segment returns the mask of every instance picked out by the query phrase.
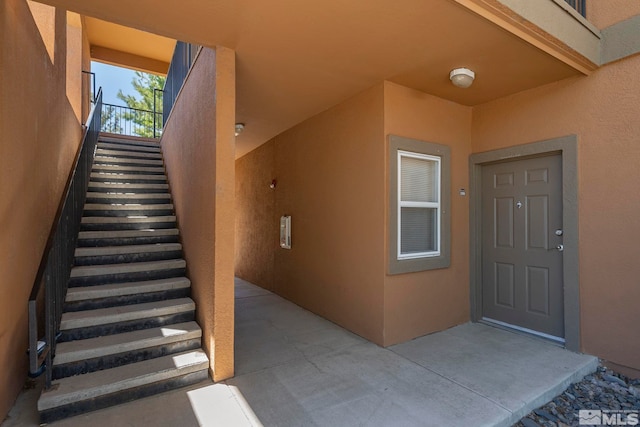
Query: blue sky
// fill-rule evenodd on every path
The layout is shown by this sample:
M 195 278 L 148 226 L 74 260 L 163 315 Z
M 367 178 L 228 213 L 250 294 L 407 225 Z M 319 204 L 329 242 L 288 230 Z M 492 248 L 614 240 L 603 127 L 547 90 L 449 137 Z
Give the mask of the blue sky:
M 96 76 L 96 90 L 101 86 L 103 90 L 103 102 L 108 104 L 125 105 L 123 101 L 119 100 L 116 96 L 120 88 L 126 94 L 130 94 L 137 95 L 131 84 L 135 71 L 105 64 L 98 62 L 91 62 L 91 68 Z

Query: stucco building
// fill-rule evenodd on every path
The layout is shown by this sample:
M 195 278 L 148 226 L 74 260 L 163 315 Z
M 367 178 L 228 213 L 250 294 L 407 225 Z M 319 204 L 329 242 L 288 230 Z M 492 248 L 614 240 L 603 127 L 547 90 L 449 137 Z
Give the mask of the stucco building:
M 544 336 L 574 351 L 596 355 L 624 373 L 637 376 L 640 371 L 640 266 L 638 262 L 640 157 L 640 3 L 632 0 L 585 1 L 583 16 L 564 0 L 458 0 L 351 2 L 329 0 L 321 2 L 192 1 L 180 6 L 149 1 L 5 0 L 0 4 L 0 362 L 0 419 L 4 418 L 21 388 L 27 374 L 27 304 L 53 220 L 78 147 L 89 108 L 85 71 L 94 59 L 165 74 L 175 39 L 201 45 L 167 122 L 161 139 L 204 344 L 215 381 L 233 376 L 233 275 L 268 289 L 384 347 L 473 320 Z M 453 86 L 449 72 L 460 67 L 474 71 L 475 79 L 468 89 Z M 291 248 L 279 247 L 280 217 L 291 216 Z M 244 123 L 244 133 L 234 137 L 234 124 Z

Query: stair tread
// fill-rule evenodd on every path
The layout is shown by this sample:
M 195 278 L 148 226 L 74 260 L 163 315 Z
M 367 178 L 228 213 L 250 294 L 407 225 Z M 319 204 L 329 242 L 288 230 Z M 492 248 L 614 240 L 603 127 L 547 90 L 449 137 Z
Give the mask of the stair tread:
M 176 217 L 172 215 L 170 216 L 166 216 L 128 217 L 117 216 L 115 217 L 109 217 L 95 216 L 83 217 L 81 221 L 82 224 L 123 224 L 130 223 L 130 224 L 169 222 L 176 222 Z
M 152 165 L 163 165 L 163 160 L 139 159 L 129 159 L 125 158 L 96 155 L 94 159 L 94 163 L 99 164 L 107 163 L 124 164 Z
M 107 204 L 87 203 L 84 207 L 84 211 L 108 211 L 147 210 L 174 210 L 174 205 L 170 203 L 168 204 L 136 204 L 132 203 L 128 204 Z
M 59 343 L 56 347 L 56 356 L 54 360 L 54 366 L 58 366 L 63 364 L 132 351 L 201 337 L 202 331 L 195 321 L 182 323 L 110 335 L 94 338 Z
M 106 149 L 98 147 L 96 151 L 96 155 L 100 156 L 117 157 L 130 157 L 150 159 L 161 159 L 162 157 L 161 153 L 120 150 Z
M 141 262 L 135 262 L 119 264 L 94 265 L 86 266 L 76 266 L 72 268 L 70 277 L 75 278 L 128 273 L 182 268 L 186 268 L 186 261 L 182 259 Z
M 81 231 L 79 234 L 79 239 L 124 238 L 144 237 L 163 236 L 175 236 L 179 235 L 179 230 L 175 228 L 171 228 L 169 229 L 149 229 L 127 230 L 111 230 L 89 231 Z
M 96 309 L 63 313 L 61 321 L 60 331 L 110 324 L 156 317 L 187 312 L 195 310 L 195 302 L 190 298 L 180 298 L 168 300 Z
M 133 166 L 111 165 L 99 165 L 93 164 L 92 171 L 104 170 L 108 171 L 125 172 L 143 172 L 160 174 L 164 174 L 165 172 L 164 168 L 162 167 L 146 166 L 148 167 L 137 166 L 139 167 Z
M 152 153 L 161 152 L 161 148 L 158 146 L 155 147 L 151 146 L 131 144 L 120 143 L 106 142 L 98 142 L 97 147 L 102 149 L 123 150 L 128 150 L 142 152 L 150 152 Z
M 140 137 L 126 136 L 115 134 L 101 133 L 98 139 L 98 143 L 103 142 L 121 144 L 140 146 L 160 147 L 159 139 Z
M 156 199 L 166 199 L 170 200 L 171 196 L 168 192 L 164 193 L 119 193 L 115 192 L 111 193 L 95 192 L 88 191 L 86 197 L 96 199 L 129 199 L 133 200 Z
M 176 289 L 189 288 L 191 284 L 190 280 L 185 277 L 170 278 L 131 282 L 116 283 L 110 284 L 81 287 L 69 287 L 65 301 L 69 303 L 97 299 L 155 292 L 159 292 Z
M 145 189 L 168 189 L 168 183 L 161 184 L 133 183 L 111 182 L 103 182 L 89 181 L 89 189 L 95 188 L 108 189 L 121 189 L 130 190 L 134 188 Z
M 94 398 L 172 378 L 198 371 L 208 369 L 209 363 L 208 359 L 202 350 L 195 350 L 161 357 L 82 375 L 74 376 L 54 381 L 54 387 L 42 393 L 38 402 L 38 410 L 43 411 L 85 400 Z
M 92 172 L 90 176 L 91 179 L 112 179 L 121 181 L 134 180 L 157 181 L 166 181 L 166 176 L 157 174 L 153 175 L 139 174 L 130 174 L 111 172 Z
M 121 246 L 86 247 L 75 248 L 75 257 L 97 256 L 116 255 L 124 254 L 147 253 L 157 252 L 178 251 L 182 251 L 182 245 L 179 243 L 158 243 L 154 244 L 131 245 Z

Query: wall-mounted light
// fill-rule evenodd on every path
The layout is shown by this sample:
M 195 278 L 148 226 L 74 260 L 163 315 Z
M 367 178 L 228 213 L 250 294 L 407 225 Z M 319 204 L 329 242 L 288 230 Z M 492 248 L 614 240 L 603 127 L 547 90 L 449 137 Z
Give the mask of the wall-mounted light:
M 235 126 L 235 135 L 236 137 L 240 135 L 243 131 L 245 127 L 245 124 L 243 123 L 236 123 Z
M 450 79 L 453 85 L 460 88 L 467 88 L 471 86 L 473 82 L 475 77 L 475 73 L 471 70 L 466 68 L 455 68 L 450 73 Z

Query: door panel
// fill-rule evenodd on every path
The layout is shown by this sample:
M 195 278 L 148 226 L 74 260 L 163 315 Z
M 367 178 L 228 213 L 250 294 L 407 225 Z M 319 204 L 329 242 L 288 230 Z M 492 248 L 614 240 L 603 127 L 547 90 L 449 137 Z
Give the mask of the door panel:
M 482 303 L 483 317 L 562 338 L 564 334 L 562 253 L 555 248 L 562 243 L 562 237 L 555 234 L 556 229 L 562 229 L 562 182 L 561 155 L 549 156 L 482 166 Z

